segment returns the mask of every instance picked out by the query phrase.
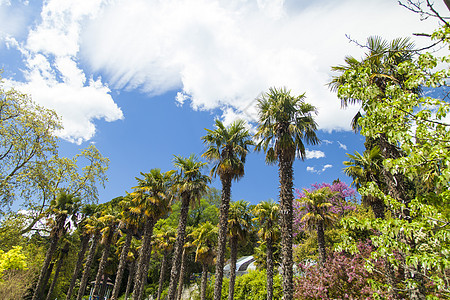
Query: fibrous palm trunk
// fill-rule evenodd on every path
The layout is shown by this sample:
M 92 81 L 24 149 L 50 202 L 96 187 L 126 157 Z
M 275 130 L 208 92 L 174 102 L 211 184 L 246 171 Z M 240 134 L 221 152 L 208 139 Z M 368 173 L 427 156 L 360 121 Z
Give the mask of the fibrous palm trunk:
M 166 250 L 164 250 L 163 258 L 161 266 L 159 282 L 157 296 L 157 300 L 160 300 L 162 291 L 165 274 L 165 269 L 167 268 L 168 258 L 169 252 Z
M 93 293 L 94 297 L 99 295 L 100 291 L 102 278 L 103 278 L 107 260 L 109 256 L 110 248 L 115 231 L 116 230 L 112 227 L 111 227 L 105 242 L 103 251 L 101 259 L 99 265 L 94 287 L 94 291 Z
M 133 236 L 132 236 L 131 232 L 127 232 L 126 239 L 120 256 L 118 268 L 115 281 L 114 288 L 113 288 L 111 300 L 116 300 L 118 297 L 121 284 L 123 275 L 125 269 L 126 261 Z
M 73 273 L 68 292 L 67 293 L 66 300 L 70 300 L 75 286 L 76 280 L 82 267 L 82 263 L 86 252 L 88 248 L 89 244 L 90 235 L 86 234 L 85 234 L 81 236 L 81 248 L 79 252 L 78 253 L 78 257 L 76 265 Z
M 208 272 L 207 268 L 207 264 L 203 262 L 202 265 L 202 270 L 201 287 L 201 295 L 200 299 L 202 300 L 206 300 L 206 294 L 207 280 Z
M 326 259 L 325 237 L 324 230 L 324 225 L 322 220 L 320 220 L 317 225 L 317 235 L 319 254 L 319 263 L 321 267 L 323 267 L 325 263 Z
M 60 257 L 57 264 L 55 271 L 54 278 L 47 294 L 46 300 L 50 300 L 52 299 L 51 296 L 58 280 L 59 274 L 63 264 L 64 260 L 68 253 L 69 249 L 69 244 L 67 241 L 61 251 Z
M 186 227 L 189 210 L 190 199 L 188 195 L 182 195 L 182 202 L 179 220 L 179 224 L 177 230 L 177 234 L 176 238 L 171 271 L 169 288 L 168 295 L 168 299 L 175 299 L 179 277 L 179 266 L 181 261 L 181 257 L 184 246 L 185 234 Z
M 274 269 L 273 262 L 273 243 L 272 238 L 267 238 L 266 241 L 266 252 L 267 256 L 266 258 L 267 278 L 267 300 L 272 300 L 273 296 L 273 273 Z
M 230 276 L 229 289 L 228 300 L 233 300 L 234 296 L 234 291 L 236 275 L 236 264 L 237 258 L 238 240 L 237 236 L 234 236 L 230 237 L 230 248 L 231 252 L 230 259 Z
M 178 286 L 177 293 L 177 300 L 181 300 L 182 293 L 183 289 L 184 281 L 184 277 L 186 266 L 186 259 L 187 253 L 186 248 L 183 248 L 182 258 L 180 270 Z
M 94 234 L 87 259 L 86 260 L 85 267 L 80 284 L 80 287 L 78 291 L 77 300 L 81 300 L 84 295 L 84 294 L 90 274 L 91 268 L 94 258 L 98 243 L 100 239 L 100 232 L 98 229 Z
M 142 241 L 142 246 L 139 253 L 139 259 L 137 264 L 137 268 L 135 276 L 135 282 L 133 290 L 133 300 L 141 300 L 142 295 L 145 282 L 147 275 L 151 253 L 151 239 L 153 232 L 154 223 L 154 219 L 148 216 L 145 226 L 144 233 Z
M 66 215 L 58 215 L 56 219 L 56 224 L 54 229 L 51 235 L 51 240 L 49 249 L 47 251 L 43 266 L 42 266 L 41 270 L 35 290 L 33 295 L 32 300 L 35 300 L 43 298 L 41 294 L 46 284 L 45 280 L 47 276 L 50 263 L 54 254 L 56 250 L 59 239 L 61 235 L 62 231 L 64 231 L 64 226 L 66 218 Z
M 135 273 L 135 262 L 134 260 L 130 262 L 129 263 L 129 272 L 126 289 L 125 294 L 124 300 L 128 300 L 129 293 L 130 293 L 133 280 Z
M 280 200 L 281 237 L 282 247 L 282 274 L 283 300 L 293 300 L 293 252 L 292 247 L 293 243 L 292 239 L 293 237 L 292 233 L 293 211 L 293 167 L 292 169 L 293 161 L 283 155 L 279 155 L 279 168 L 280 188 L 280 192 L 279 196 Z
M 214 300 L 220 300 L 221 296 L 223 277 L 223 271 L 225 259 L 226 241 L 227 230 L 228 220 L 228 213 L 230 204 L 231 192 L 231 177 L 225 177 L 225 176 L 221 178 L 222 184 L 222 191 L 220 212 L 219 223 L 218 244 L 217 249 L 217 255 L 215 275 Z

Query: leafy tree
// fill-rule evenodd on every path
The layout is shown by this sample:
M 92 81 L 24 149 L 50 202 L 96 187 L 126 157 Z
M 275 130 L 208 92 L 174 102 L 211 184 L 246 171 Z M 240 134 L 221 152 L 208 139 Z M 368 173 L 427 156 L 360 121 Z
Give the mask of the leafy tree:
M 151 240 L 155 223 L 162 217 L 166 216 L 170 209 L 173 199 L 173 195 L 171 191 L 173 180 L 174 171 L 169 171 L 164 173 L 159 169 L 153 169 L 148 173 L 140 173 L 145 177 L 142 179 L 137 178 L 138 182 L 138 186 L 134 187 L 134 191 L 131 195 L 138 205 L 136 212 L 144 215 L 144 231 L 142 241 L 142 245 L 139 252 L 139 258 L 135 278 L 135 283 L 133 291 L 133 300 L 140 300 L 143 295 L 144 282 L 148 271 L 151 252 Z
M 201 155 L 213 163 L 211 174 L 213 176 L 219 175 L 222 185 L 222 190 L 219 225 L 219 236 L 216 265 L 215 282 L 214 300 L 220 300 L 221 296 L 223 273 L 226 245 L 226 237 L 228 213 L 231 197 L 231 188 L 232 180 L 238 180 L 244 176 L 244 165 L 249 146 L 253 145 L 252 136 L 246 128 L 244 121 L 240 120 L 236 121 L 226 128 L 221 121 L 216 120 L 215 125 L 215 130 L 206 129 L 208 133 L 202 139 L 204 144 L 209 148 Z
M 196 251 L 195 262 L 201 262 L 202 266 L 201 293 L 201 300 L 206 300 L 206 292 L 208 269 L 208 265 L 212 265 L 215 257 L 214 248 L 217 242 L 218 228 L 209 222 L 201 224 L 196 228 L 195 228 L 191 234 L 193 239 L 192 244 L 196 247 Z
M 230 275 L 229 290 L 228 299 L 233 300 L 234 288 L 235 281 L 236 277 L 236 266 L 238 247 L 238 241 L 244 241 L 248 235 L 252 225 L 251 220 L 252 219 L 251 214 L 249 207 L 249 202 L 242 200 L 234 202 L 231 202 L 228 219 L 228 230 L 230 250 L 231 254 L 230 259 Z
M 6 208 L 11 205 L 16 196 L 28 186 L 26 180 L 36 166 L 42 164 L 46 164 L 46 160 L 57 153 L 57 138 L 54 133 L 62 128 L 58 117 L 54 111 L 46 109 L 34 103 L 29 96 L 20 93 L 13 89 L 5 90 L 3 86 L 3 81 L 0 76 L 0 188 L 1 206 Z
M 293 193 L 293 162 L 297 156 L 304 159 L 306 154 L 304 142 L 311 144 L 317 144 L 319 140 L 316 135 L 317 126 L 312 115 L 316 110 L 314 106 L 304 102 L 304 94 L 296 97 L 291 95 L 290 91 L 283 88 L 280 89 L 272 88 L 268 92 L 264 94 L 258 99 L 259 123 L 255 137 L 260 140 L 256 147 L 257 151 L 263 150 L 266 154 L 266 163 L 272 163 L 278 162 L 279 168 L 280 192 L 280 216 L 281 222 L 282 256 L 283 282 L 283 300 L 289 300 L 293 299 L 293 271 L 292 242 L 293 202 L 294 198 Z
M 169 299 L 175 299 L 179 277 L 179 270 L 185 237 L 185 232 L 187 224 L 187 219 L 189 212 L 189 206 L 199 200 L 207 191 L 210 178 L 202 173 L 202 169 L 207 165 L 200 161 L 192 154 L 190 157 L 186 158 L 179 156 L 175 156 L 174 160 L 174 164 L 179 170 L 176 180 L 175 187 L 180 198 L 181 202 L 181 209 L 177 231 L 172 264 L 169 287 L 168 296 Z
M 279 205 L 271 201 L 263 201 L 258 203 L 254 209 L 255 220 L 256 220 L 259 227 L 258 235 L 261 237 L 265 244 L 266 250 L 266 259 L 267 281 L 267 300 L 272 300 L 273 296 L 273 287 L 274 265 L 273 253 L 274 249 L 274 243 L 278 240 L 280 232 L 278 231 L 280 230 L 278 225 L 279 219 Z
M 317 234 L 318 247 L 319 251 L 319 262 L 322 267 L 326 260 L 325 234 L 324 233 L 325 227 L 330 226 L 336 221 L 337 215 L 329 210 L 333 205 L 330 201 L 330 199 L 337 195 L 328 187 L 324 187 L 311 192 L 304 190 L 304 196 L 298 200 L 302 204 L 301 209 L 305 210 L 306 214 L 302 217 L 301 221 L 305 223 L 307 229 L 311 231 L 315 230 Z
M 342 75 L 344 84 L 338 88 L 338 97 L 361 99 L 365 115 L 359 122 L 362 128 L 361 132 L 364 136 L 375 139 L 381 137 L 387 141 L 386 145 L 395 145 L 400 155 L 391 155 L 389 147 L 381 147 L 387 190 L 373 183 L 364 184 L 359 190 L 362 195 L 379 197 L 392 212 L 392 218 L 359 220 L 350 219 L 345 222 L 346 228 L 369 228 L 383 234 L 370 236 L 376 249 L 372 255 L 376 260 L 387 259 L 395 269 L 402 270 L 404 275 L 399 282 L 391 282 L 388 286 L 402 297 L 413 299 L 423 299 L 427 296 L 449 297 L 450 291 L 447 281 L 448 256 L 442 254 L 448 250 L 446 225 L 449 221 L 448 206 L 448 186 L 449 182 L 448 159 L 449 124 L 445 120 L 450 106 L 437 88 L 444 86 L 449 73 L 447 66 L 439 63 L 447 61 L 448 57 L 438 58 L 428 53 L 424 53 L 411 60 L 406 60 L 396 63 L 392 69 L 405 79 L 401 82 L 393 76 L 384 78 L 384 86 L 379 86 L 371 69 L 359 66 L 355 71 L 347 71 Z M 445 26 L 433 33 L 433 38 L 440 39 L 448 46 L 447 34 L 450 30 Z M 414 91 L 431 89 L 436 98 L 422 96 Z M 405 178 L 414 183 L 413 188 L 401 181 Z M 356 251 L 349 238 L 348 247 Z M 396 254 L 401 258 L 396 259 Z

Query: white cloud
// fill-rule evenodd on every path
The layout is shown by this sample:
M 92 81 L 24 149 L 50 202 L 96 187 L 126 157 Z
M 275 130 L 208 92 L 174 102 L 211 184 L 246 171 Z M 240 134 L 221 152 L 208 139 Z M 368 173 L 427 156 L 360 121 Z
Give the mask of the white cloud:
M 341 143 L 342 142 L 337 141 L 338 145 L 339 143 L 339 148 L 346 150 L 347 150 L 347 146 L 346 145 Z
M 327 140 L 321 140 L 321 142 L 328 145 L 328 144 L 332 144 L 334 142 Z
M 27 67 L 24 71 L 25 82 L 19 82 L 9 81 L 15 87 L 31 95 L 36 102 L 44 106 L 55 110 L 62 118 L 64 129 L 58 133 L 61 137 L 73 142 L 79 143 L 91 139 L 95 133 L 95 126 L 93 122 L 96 119 L 104 119 L 108 121 L 114 121 L 123 118 L 123 114 L 110 95 L 110 90 L 107 85 L 103 84 L 101 78 L 95 79 L 91 77 L 87 79 L 85 73 L 78 65 L 79 33 L 81 29 L 81 24 L 84 19 L 94 15 L 95 11 L 99 9 L 101 2 L 97 1 L 86 0 L 84 1 L 49 1 L 45 3 L 41 14 L 42 22 L 29 32 L 28 37 L 25 44 L 19 43 L 13 39 L 9 39 L 9 45 L 15 46 L 22 53 Z
M 327 170 L 328 169 L 333 167 L 334 166 L 330 164 L 326 164 L 321 168 L 323 169 L 318 170 L 314 168 L 316 167 L 307 166 L 306 170 L 309 172 L 313 173 L 320 174 Z
M 321 151 L 317 150 L 308 150 L 307 148 L 306 153 L 306 159 L 311 159 L 316 158 L 316 159 L 325 157 L 325 153 Z
M 150 0 L 49 0 L 44 2 L 40 18 L 30 32 L 21 50 L 28 53 L 25 87 L 33 87 L 34 99 L 42 104 L 51 105 L 64 117 L 66 128 L 65 138 L 77 140 L 89 139 L 95 132 L 94 120 L 104 118 L 111 121 L 122 118 L 122 114 L 110 95 L 108 86 L 101 80 L 106 80 L 113 89 L 138 89 L 153 96 L 173 90 L 179 90 L 176 99 L 180 104 L 190 100 L 193 109 L 223 109 L 225 122 L 241 115 L 247 120 L 256 120 L 255 98 L 270 87 L 287 86 L 295 96 L 306 91 L 307 100 L 319 109 L 317 120 L 322 130 L 350 130 L 350 121 L 357 111 L 357 106 L 342 110 L 335 94 L 331 93 L 326 85 L 330 78 L 330 66 L 342 64 L 345 56 L 351 54 L 358 58 L 363 51 L 347 41 L 346 34 L 363 43 L 369 35 L 380 35 L 387 38 L 409 35 L 414 32 L 429 32 L 434 24 L 419 22 L 419 17 L 390 0 L 344 1 L 319 0 L 314 2 L 293 0 L 174 0 L 170 1 Z M 80 103 L 80 110 L 71 114 L 63 110 L 62 104 L 75 110 Z M 45 99 L 39 97 L 55 87 L 59 90 Z M 103 75 L 101 79 L 91 79 L 91 72 Z M 89 99 L 77 103 L 81 96 Z M 72 97 L 52 98 L 65 96 L 67 92 Z M 86 68 L 80 69 L 80 61 Z

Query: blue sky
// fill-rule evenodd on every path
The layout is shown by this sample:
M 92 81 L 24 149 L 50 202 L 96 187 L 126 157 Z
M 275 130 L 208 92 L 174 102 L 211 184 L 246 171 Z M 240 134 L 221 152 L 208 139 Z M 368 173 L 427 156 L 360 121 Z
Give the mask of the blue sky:
M 350 120 L 359 107 L 342 110 L 338 98 L 325 86 L 331 77 L 330 66 L 341 64 L 345 55 L 361 56 L 364 51 L 348 41 L 347 35 L 363 43 L 369 35 L 380 35 L 389 39 L 418 32 L 429 32 L 437 25 L 431 20 L 421 22 L 418 16 L 401 7 L 393 0 L 321 0 L 315 1 L 245 0 L 68 0 L 26 1 L 0 0 L 0 64 L 6 84 L 30 94 L 37 103 L 56 110 L 63 120 L 64 130 L 60 133 L 62 155 L 71 156 L 92 142 L 111 161 L 106 188 L 99 191 L 101 203 L 122 195 L 136 184 L 135 177 L 153 168 L 172 169 L 173 154 L 187 156 L 194 153 L 200 156 L 204 149 L 200 139 L 205 133 L 204 128 L 213 128 L 214 119 L 218 118 L 228 124 L 237 118 L 243 118 L 252 125 L 256 115 L 254 99 L 271 87 L 287 86 L 296 95 L 305 92 L 307 101 L 318 107 L 319 136 L 323 144 L 308 147 L 307 160 L 294 163 L 295 187 L 301 188 L 317 182 L 330 182 L 337 178 L 350 183 L 342 172 L 342 161 L 346 160 L 346 153 L 363 150 L 363 139 L 349 130 Z M 249 153 L 245 177 L 231 187 L 233 200 L 243 199 L 254 203 L 278 196 L 278 181 L 277 166 L 265 166 L 263 154 Z M 423 37 L 415 41 L 419 46 L 428 42 Z M 221 188 L 217 178 L 212 185 Z

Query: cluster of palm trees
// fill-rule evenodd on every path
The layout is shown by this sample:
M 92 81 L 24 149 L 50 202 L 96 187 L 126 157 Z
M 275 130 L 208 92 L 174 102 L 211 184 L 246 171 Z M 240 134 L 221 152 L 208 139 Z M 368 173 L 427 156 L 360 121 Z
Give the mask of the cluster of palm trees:
M 51 270 L 49 266 L 60 239 L 67 230 L 67 216 L 73 216 L 80 235 L 81 246 L 66 299 L 72 299 L 75 285 L 80 274 L 85 254 L 88 250 L 76 300 L 81 300 L 85 293 L 96 250 L 100 242 L 104 245 L 93 288 L 94 295 L 104 296 L 105 290 L 102 284 L 105 280 L 105 266 L 110 253 L 110 245 L 122 234 L 122 249 L 111 299 L 117 299 L 127 261 L 129 265 L 129 284 L 134 283 L 133 289 L 127 287 L 126 298 L 130 293 L 135 300 L 142 299 L 153 245 L 163 253 L 163 265 L 167 264 L 168 253 L 172 251 L 172 264 L 167 299 L 176 299 L 180 296 L 184 260 L 187 249 L 195 249 L 196 258 L 202 265 L 201 299 L 205 299 L 207 267 L 215 262 L 215 276 L 214 299 L 219 300 L 221 296 L 227 239 L 231 250 L 231 275 L 229 289 L 229 299 L 233 299 L 234 281 L 238 242 L 244 239 L 252 222 L 251 215 L 245 211 L 249 204 L 244 201 L 233 202 L 230 208 L 232 182 L 243 177 L 245 161 L 251 145 L 258 151 L 265 151 L 267 164 L 279 164 L 280 205 L 270 202 L 262 202 L 255 207 L 256 220 L 260 223 L 260 235 L 267 248 L 267 273 L 268 299 L 272 298 L 271 290 L 273 285 L 273 247 L 277 235 L 281 234 L 282 255 L 283 299 L 293 299 L 292 221 L 293 217 L 293 163 L 296 157 L 305 158 L 305 143 L 315 144 L 319 142 L 316 135 L 317 125 L 314 120 L 315 107 L 304 101 L 305 95 L 295 97 L 286 89 L 272 88 L 258 99 L 259 121 L 255 137 L 251 135 L 244 121 L 239 120 L 227 126 L 217 119 L 214 130 L 208 130 L 202 139 L 207 148 L 202 156 L 212 164 L 210 176 L 219 176 L 222 184 L 219 224 L 205 223 L 194 229 L 186 227 L 190 206 L 194 204 L 207 192 L 211 177 L 202 173 L 207 164 L 193 155 L 187 157 L 175 156 L 173 163 L 177 170 L 163 172 L 159 169 L 153 169 L 148 173 L 140 173 L 144 178 L 137 178 L 138 183 L 131 193 L 86 211 L 81 214 L 73 208 L 80 200 L 63 193 L 57 198 L 62 204 L 56 203 L 51 206 L 55 222 L 51 235 L 51 243 L 32 299 L 41 299 Z M 154 235 L 153 230 L 158 220 L 167 216 L 175 199 L 182 204 L 176 233 L 162 228 Z M 131 251 L 134 236 L 141 240 L 139 251 Z M 134 268 L 128 260 L 130 254 L 136 259 Z M 162 286 L 160 281 L 157 297 L 161 298 Z M 165 265 L 161 270 L 160 279 L 164 278 Z M 279 217 L 281 227 L 277 227 Z M 51 297 L 51 289 L 47 298 Z

